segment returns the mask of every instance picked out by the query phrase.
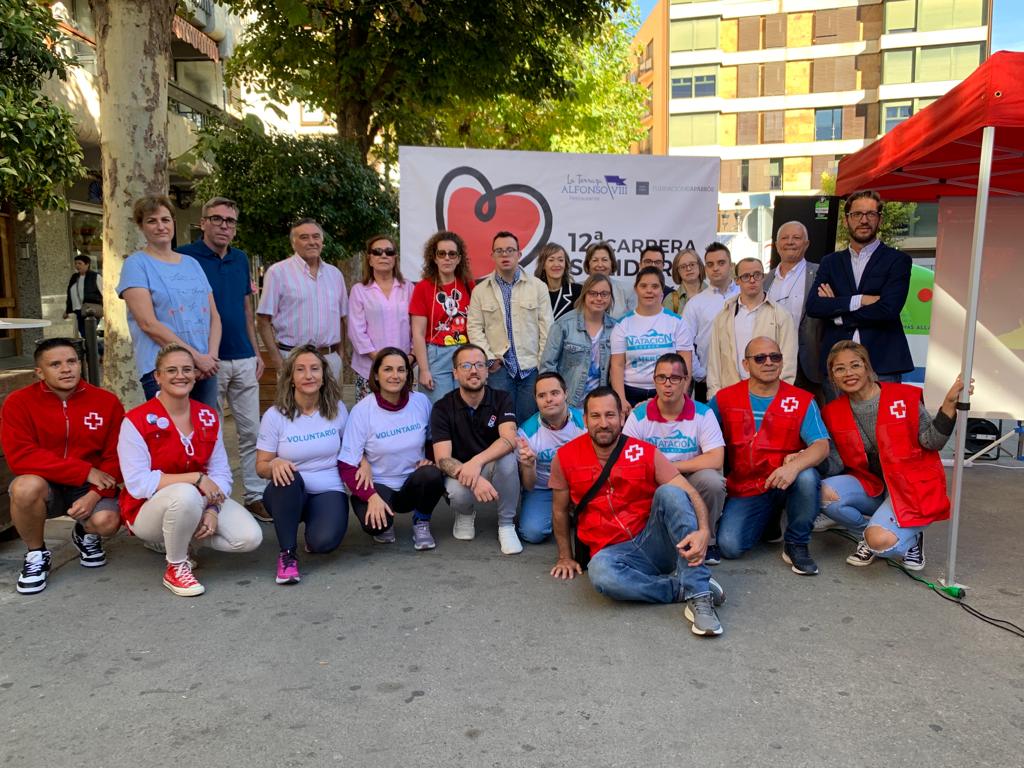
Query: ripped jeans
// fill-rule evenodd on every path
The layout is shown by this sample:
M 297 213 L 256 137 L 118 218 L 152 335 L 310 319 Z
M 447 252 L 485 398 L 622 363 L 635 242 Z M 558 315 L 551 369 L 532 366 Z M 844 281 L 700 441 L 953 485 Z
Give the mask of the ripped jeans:
M 826 486 L 830 487 L 838 494 L 839 499 L 828 504 L 822 503 L 822 511 L 827 516 L 853 532 L 862 535 L 868 526 L 880 527 L 894 534 L 898 540 L 896 544 L 888 549 L 879 551 L 871 550 L 881 557 L 901 556 L 917 542 L 918 535 L 927 526 L 901 527 L 897 522 L 891 501 L 886 490 L 874 497 L 869 495 L 858 480 L 851 475 L 839 475 L 821 480 L 823 493 Z

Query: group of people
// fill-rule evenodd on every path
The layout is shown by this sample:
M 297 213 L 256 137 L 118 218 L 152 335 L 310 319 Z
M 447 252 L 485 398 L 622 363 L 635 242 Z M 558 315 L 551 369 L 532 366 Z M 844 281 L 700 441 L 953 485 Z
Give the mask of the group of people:
M 585 252 L 583 285 L 570 281 L 568 253 L 554 243 L 541 249 L 534 276 L 522 269 L 520 244 L 513 232 L 496 232 L 491 245 L 495 271 L 474 283 L 462 237 L 444 230 L 427 239 L 422 277 L 414 286 L 402 276 L 395 239 L 376 235 L 366 244 L 361 281 L 348 292 L 341 272 L 321 259 L 325 236 L 317 221 L 302 219 L 291 228 L 293 256 L 268 268 L 255 311 L 247 255 L 231 246 L 240 214 L 235 202 L 216 197 L 203 207 L 201 240 L 173 251 L 174 220 L 166 197 L 143 198 L 134 211 L 147 246 L 126 260 L 117 292 L 126 302 L 138 370 L 147 401 L 126 414 L 114 395 L 83 382 L 77 353 L 69 340 L 47 339 L 36 350 L 37 383 L 11 394 L 3 405 L 0 439 L 12 472 L 12 518 L 28 549 L 17 590 L 29 594 L 45 589 L 50 563 L 42 532 L 46 518 L 66 514 L 76 520 L 72 536 L 83 566 L 104 565 L 102 539 L 124 526 L 167 558 L 163 582 L 176 595 L 203 593 L 193 571 L 198 548 L 250 552 L 263 540 L 258 520 L 273 523 L 279 544 L 276 582 L 298 583 L 300 522 L 305 554 L 336 550 L 347 532 L 349 504 L 364 532 L 382 546 L 395 542 L 394 516 L 410 513 L 414 549 L 434 549 L 431 516 L 443 496 L 452 507 L 454 539 L 474 539 L 478 511 L 495 511 L 500 551 L 509 556 L 554 534 L 558 554 L 552 576 L 570 579 L 587 568 L 595 589 L 615 599 L 683 603 L 694 634 L 714 636 L 723 632 L 716 610 L 726 597 L 708 567 L 741 555 L 766 538 L 783 540 L 783 560 L 799 575 L 819 572 L 808 548 L 813 531 L 840 525 L 862 537 L 847 563 L 867 566 L 877 557 L 900 557 L 907 568 L 923 568 L 922 529 L 949 514 L 939 450 L 951 435 L 961 382 L 955 382 L 934 419 L 924 410 L 919 389 L 899 382 L 912 365 L 899 317 L 909 286 L 910 258 L 876 239 L 883 205 L 875 192 L 861 192 L 845 202 L 851 245 L 817 264 L 806 263 L 807 231 L 798 221 L 783 224 L 775 241 L 782 262 L 767 277 L 759 259 L 732 261 L 727 247 L 713 242 L 702 257 L 684 249 L 669 266 L 677 288 L 666 287 L 664 253 L 654 245 L 643 252 L 631 297 L 611 278 L 618 265 L 612 246 L 597 242 Z M 233 501 L 219 405 L 230 405 L 237 425 L 245 505 Z M 256 332 L 278 373 L 276 399 L 260 419 L 257 380 L 264 367 Z M 345 337 L 351 341 L 358 396 L 350 413 L 342 401 L 340 378 Z

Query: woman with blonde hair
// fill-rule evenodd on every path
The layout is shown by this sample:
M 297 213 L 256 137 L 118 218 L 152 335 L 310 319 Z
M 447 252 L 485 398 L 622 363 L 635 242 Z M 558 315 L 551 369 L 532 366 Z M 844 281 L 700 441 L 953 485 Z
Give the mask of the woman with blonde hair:
M 958 376 L 933 419 L 924 406 L 922 389 L 908 384 L 879 382 L 865 346 L 852 341 L 840 341 L 831 348 L 825 368 L 840 396 L 825 406 L 821 413 L 833 442 L 821 488 L 821 503 L 825 515 L 837 525 L 843 526 L 863 537 L 846 562 L 855 566 L 868 566 L 878 557 L 901 557 L 905 568 L 918 571 L 924 567 L 923 532 L 929 524 L 949 518 L 950 504 L 946 489 L 945 473 L 938 452 L 947 442 L 955 425 L 957 399 L 964 385 Z M 817 524 L 816 531 L 832 526 Z
M 243 506 L 231 499 L 232 473 L 224 446 L 220 418 L 216 410 L 189 397 L 196 380 L 197 367 L 192 351 L 180 344 L 169 344 L 157 352 L 154 363 L 154 378 L 159 390 L 155 397 L 128 412 L 121 426 L 117 452 L 125 483 L 119 501 L 122 519 L 132 533 L 147 543 L 164 547 L 167 563 L 162 584 L 179 596 L 198 596 L 206 590 L 194 577 L 189 556 L 190 546 L 208 545 L 219 551 L 246 552 L 257 548 L 263 539 L 260 526 Z
M 599 273 L 590 276 L 583 284 L 573 310 L 552 324 L 539 367 L 541 373 L 553 371 L 561 374 L 566 383 L 566 399 L 570 406 L 580 408 L 587 393 L 608 382 L 608 376 L 612 331 L 616 323 L 609 312 L 613 307 L 613 288 L 610 278 Z
M 553 319 L 556 320 L 572 310 L 581 292 L 581 286 L 570 279 L 568 254 L 562 245 L 552 242 L 545 245 L 539 253 L 534 275 L 547 284 L 553 312 Z
M 595 274 L 602 274 L 609 278 L 613 293 L 612 310 L 614 319 L 618 319 L 636 307 L 636 296 L 633 291 L 625 289 L 614 280 L 613 276 L 618 270 L 618 261 L 610 244 L 599 240 L 586 248 L 583 265 L 584 273 L 589 276 Z
M 356 398 L 357 402 L 370 393 L 367 382 L 371 365 L 379 350 L 385 347 L 396 347 L 408 352 L 411 348 L 409 305 L 413 290 L 413 285 L 402 277 L 399 262 L 399 254 L 392 238 L 384 235 L 375 235 L 367 240 L 363 256 L 361 281 L 352 286 L 349 299 L 348 334 L 353 348 L 351 366 L 356 375 Z
M 664 308 L 681 315 L 686 301 L 696 295 L 706 287 L 706 274 L 703 262 L 694 250 L 686 248 L 679 251 L 673 260 L 669 274 L 678 287 L 665 297 L 662 303 Z
M 269 481 L 262 500 L 272 516 L 279 545 L 276 580 L 277 584 L 294 584 L 301 580 L 296 553 L 299 523 L 305 523 L 305 550 L 311 553 L 328 553 L 339 546 L 347 530 L 348 502 L 336 464 L 348 413 L 341 399 L 341 387 L 330 371 L 327 359 L 313 344 L 307 344 L 291 350 L 278 373 L 277 393 L 274 405 L 263 414 L 257 441 L 256 472 Z

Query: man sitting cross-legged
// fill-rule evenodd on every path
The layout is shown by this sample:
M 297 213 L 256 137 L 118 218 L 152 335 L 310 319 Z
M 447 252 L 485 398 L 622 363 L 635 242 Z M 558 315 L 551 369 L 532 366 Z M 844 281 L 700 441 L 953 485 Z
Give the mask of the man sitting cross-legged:
M 583 569 L 573 557 L 570 546 L 569 504 L 576 504 L 576 537 L 590 552 L 589 577 L 596 590 L 614 599 L 657 603 L 686 602 L 684 614 L 696 635 L 715 636 L 723 632 L 713 605 L 724 602 L 724 594 L 703 562 L 709 538 L 707 510 L 701 497 L 661 452 L 648 443 L 622 436 L 622 403 L 614 389 L 604 386 L 591 391 L 584 400 L 584 415 L 587 432 L 559 449 L 552 464 L 549 485 L 553 492 L 553 528 L 558 548 L 558 559 L 550 574 L 559 579 L 571 579 Z
M 116 395 L 81 380 L 81 363 L 76 349 L 70 340 L 57 338 L 42 341 L 35 350 L 35 372 L 39 381 L 9 394 L 4 403 L 0 419 L 0 439 L 9 468 L 15 476 L 9 487 L 12 521 L 28 549 L 16 588 L 20 594 L 34 594 L 45 589 L 52 559 L 44 541 L 45 519 L 67 515 L 76 521 L 71 538 L 79 553 L 81 566 L 94 567 L 106 565 L 101 537 L 115 534 L 121 523 L 115 495 L 120 475 L 116 447 L 124 410 Z
M 514 454 L 516 435 L 515 411 L 509 393 L 487 386 L 487 362 L 484 350 L 473 344 L 465 344 L 453 354 L 453 368 L 457 387 L 436 402 L 431 413 L 431 435 L 436 465 L 447 476 L 446 489 L 455 519 L 453 533 L 455 539 L 470 540 L 475 537 L 475 518 L 477 509 L 484 505 L 497 506 L 499 544 L 503 553 L 508 555 L 521 553 L 522 545 L 516 533 L 514 521 L 520 490 L 520 483 L 516 458 Z
M 721 422 L 727 450 L 727 499 L 718 528 L 718 543 L 724 558 L 738 558 L 760 540 L 767 524 L 781 505 L 785 503 L 788 523 L 785 529 L 783 559 L 799 575 L 815 575 L 819 569 L 807 550 L 812 526 L 819 509 L 820 477 L 816 468 L 829 454 L 829 437 L 811 393 L 780 380 L 784 361 L 779 345 L 772 339 L 761 336 L 751 340 L 745 347 L 743 365 L 749 373 L 749 378 L 719 391 L 709 404 Z
M 716 530 L 726 498 L 726 486 L 722 471 L 725 453 L 723 436 L 715 415 L 707 405 L 695 401 L 687 395 L 690 379 L 685 360 L 677 353 L 666 353 L 656 361 L 654 379 L 657 397 L 639 404 L 630 412 L 622 434 L 648 442 L 658 448 L 699 492 L 709 511 L 710 542 L 705 558 L 707 565 L 717 565 L 721 560 L 716 540 Z

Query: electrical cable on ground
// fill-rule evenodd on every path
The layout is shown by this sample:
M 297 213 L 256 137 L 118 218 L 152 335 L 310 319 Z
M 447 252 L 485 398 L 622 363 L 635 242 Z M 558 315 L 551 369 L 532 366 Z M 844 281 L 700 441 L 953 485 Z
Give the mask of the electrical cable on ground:
M 888 558 L 883 558 L 888 566 L 899 570 L 915 581 L 925 585 L 942 598 L 958 605 L 970 615 L 984 622 L 1024 639 L 1024 628 L 1008 620 L 998 618 L 987 615 L 965 602 L 966 593 L 963 588 L 955 585 L 947 586 L 936 584 L 925 579 L 917 576 L 907 569 L 900 563 Z M 829 529 L 834 533 L 854 543 L 859 543 L 859 539 L 847 531 L 839 529 Z

